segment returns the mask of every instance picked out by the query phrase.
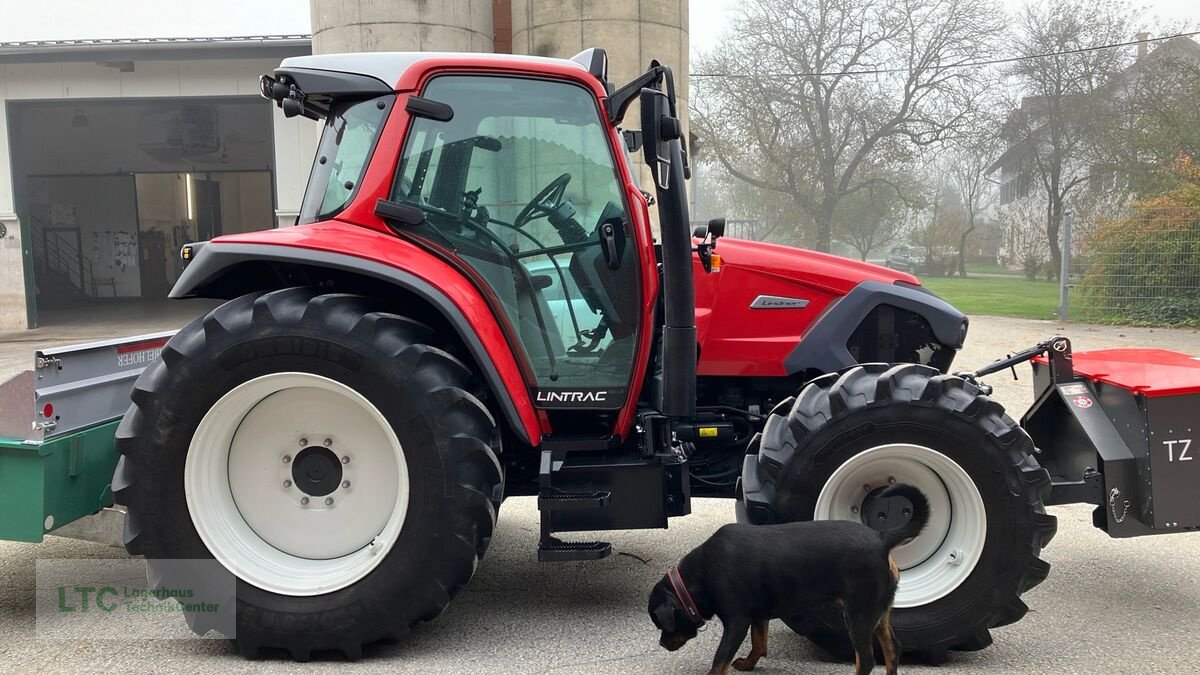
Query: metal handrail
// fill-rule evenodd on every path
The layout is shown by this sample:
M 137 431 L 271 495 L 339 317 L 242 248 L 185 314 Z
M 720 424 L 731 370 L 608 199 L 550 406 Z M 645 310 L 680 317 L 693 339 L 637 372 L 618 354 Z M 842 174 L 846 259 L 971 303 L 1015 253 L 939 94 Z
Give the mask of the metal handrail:
M 31 227 L 35 250 L 40 247 L 42 255 L 34 258 L 40 258 L 43 267 L 63 275 L 69 283 L 87 296 L 95 298 L 97 293 L 92 263 L 90 259 L 84 256 L 80 248 L 56 231 L 50 229 L 35 216 L 30 215 Z

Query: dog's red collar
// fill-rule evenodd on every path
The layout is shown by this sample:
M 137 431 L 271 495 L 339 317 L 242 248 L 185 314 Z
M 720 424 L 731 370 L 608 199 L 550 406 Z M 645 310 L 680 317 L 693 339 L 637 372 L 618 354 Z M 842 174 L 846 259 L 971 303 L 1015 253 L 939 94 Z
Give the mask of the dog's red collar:
M 677 567 L 673 567 L 667 571 L 667 578 L 676 596 L 690 620 L 698 626 L 703 626 L 705 622 L 685 585 Z

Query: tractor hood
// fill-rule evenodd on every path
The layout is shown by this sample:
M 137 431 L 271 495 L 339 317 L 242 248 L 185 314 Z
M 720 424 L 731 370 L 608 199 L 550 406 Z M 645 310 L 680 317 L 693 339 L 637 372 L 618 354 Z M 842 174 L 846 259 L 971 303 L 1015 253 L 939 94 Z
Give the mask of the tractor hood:
M 716 251 L 721 257 L 723 265 L 753 270 L 761 274 L 776 275 L 790 279 L 802 279 L 808 284 L 821 287 L 840 294 L 845 294 L 863 281 L 874 281 L 891 284 L 899 282 L 915 285 L 920 283 L 915 276 L 870 263 L 805 249 L 774 244 L 735 239 L 726 237 L 719 240 Z
M 721 237 L 714 252 L 721 258 L 720 270 L 708 274 L 698 256 L 694 260 L 696 321 L 700 348 L 699 374 L 706 376 L 786 376 L 802 370 L 793 354 L 802 343 L 821 352 L 822 365 L 816 368 L 827 372 L 857 360 L 845 347 L 856 327 L 866 321 L 875 307 L 886 302 L 905 311 L 920 313 L 939 342 L 954 349 L 960 346 L 966 320 L 960 312 L 919 286 L 914 276 L 864 262 L 798 248 Z M 830 333 L 812 334 L 815 325 L 827 318 Z

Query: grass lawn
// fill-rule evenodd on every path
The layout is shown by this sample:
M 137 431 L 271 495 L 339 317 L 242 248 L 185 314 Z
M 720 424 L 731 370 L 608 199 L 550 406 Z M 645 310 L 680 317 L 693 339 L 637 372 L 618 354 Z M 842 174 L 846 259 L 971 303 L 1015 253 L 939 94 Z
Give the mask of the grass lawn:
M 1030 281 L 1020 278 L 969 277 L 963 278 L 922 277 L 921 283 L 967 315 L 988 315 L 1038 319 L 1054 319 L 1059 299 L 1059 289 L 1056 282 Z
M 1000 274 L 1011 275 L 1020 277 L 1022 272 L 1012 270 L 1002 267 L 994 261 L 968 261 L 965 266 L 968 274 L 975 273 Z

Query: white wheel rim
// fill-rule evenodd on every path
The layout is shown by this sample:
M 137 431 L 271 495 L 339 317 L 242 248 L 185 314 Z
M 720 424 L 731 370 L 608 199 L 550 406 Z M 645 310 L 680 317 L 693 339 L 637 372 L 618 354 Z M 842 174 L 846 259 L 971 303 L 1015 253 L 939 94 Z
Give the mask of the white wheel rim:
M 315 596 L 350 586 L 373 570 L 389 554 L 404 524 L 409 498 L 409 479 L 403 449 L 388 421 L 370 401 L 348 386 L 313 373 L 288 372 L 265 375 L 248 381 L 226 393 L 203 417 L 190 444 L 184 468 L 185 495 L 192 522 L 209 551 L 235 576 L 266 591 L 295 596 Z M 318 495 L 313 483 L 294 478 L 336 476 L 335 461 L 342 472 L 332 492 Z M 311 449 L 297 462 L 296 457 L 306 447 Z
M 930 504 L 929 522 L 917 538 L 893 550 L 892 555 L 901 571 L 901 577 L 894 601 L 894 607 L 915 607 L 933 602 L 956 590 L 970 575 L 981 557 L 986 537 L 986 513 L 982 499 L 974 482 L 960 465 L 939 452 L 923 446 L 908 444 L 889 444 L 875 447 L 855 455 L 832 474 L 819 494 L 814 512 L 815 520 L 845 520 L 862 522 L 861 511 L 865 499 L 870 492 L 893 481 L 913 485 L 924 493 Z

